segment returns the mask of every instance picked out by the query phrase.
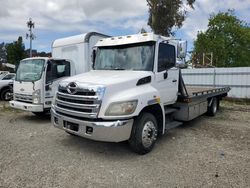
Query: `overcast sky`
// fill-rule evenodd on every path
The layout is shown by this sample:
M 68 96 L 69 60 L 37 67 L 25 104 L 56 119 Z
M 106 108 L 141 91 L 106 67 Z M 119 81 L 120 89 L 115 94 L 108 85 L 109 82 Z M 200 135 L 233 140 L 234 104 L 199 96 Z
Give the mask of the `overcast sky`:
M 148 8 L 145 0 L 59 0 L 0 0 L 0 42 L 11 42 L 17 39 L 18 36 L 23 36 L 25 43 L 25 47 L 29 49 L 29 44 L 25 37 L 27 30 L 26 23 L 31 16 L 35 24 L 35 29 L 34 31 L 36 38 L 33 43 L 33 47 L 41 51 L 50 51 L 52 41 L 59 38 L 92 31 L 96 31 L 110 35 L 116 35 L 133 34 L 138 32 L 143 27 L 150 31 L 150 29 L 147 25 L 148 13 Z M 206 29 L 208 20 L 210 14 L 229 9 L 234 9 L 239 18 L 250 23 L 250 0 L 196 0 L 195 6 L 195 10 L 189 9 L 188 17 L 184 23 L 183 27 L 177 32 L 176 37 L 189 40 L 189 49 L 192 49 L 192 43 L 195 38 L 198 31 Z

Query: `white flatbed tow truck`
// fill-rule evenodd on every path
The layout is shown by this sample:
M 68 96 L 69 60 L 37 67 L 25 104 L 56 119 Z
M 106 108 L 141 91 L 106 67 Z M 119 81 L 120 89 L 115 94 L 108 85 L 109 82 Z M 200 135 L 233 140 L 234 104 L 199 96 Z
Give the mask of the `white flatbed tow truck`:
M 219 101 L 226 96 L 230 88 L 186 88 L 181 75 L 181 71 L 176 66 L 176 58 L 185 58 L 186 52 L 186 42 L 181 41 L 149 33 L 140 34 L 125 36 L 107 38 L 99 40 L 96 45 L 96 52 L 93 53 L 93 68 L 90 72 L 71 77 L 60 82 L 59 86 L 52 104 L 51 113 L 51 119 L 54 126 L 65 131 L 70 134 L 77 135 L 89 139 L 100 141 L 115 142 L 128 141 L 132 149 L 139 154 L 144 154 L 150 152 L 153 148 L 158 136 L 165 134 L 170 129 L 179 126 L 185 121 L 189 121 L 207 112 L 209 114 L 214 116 L 219 106 Z

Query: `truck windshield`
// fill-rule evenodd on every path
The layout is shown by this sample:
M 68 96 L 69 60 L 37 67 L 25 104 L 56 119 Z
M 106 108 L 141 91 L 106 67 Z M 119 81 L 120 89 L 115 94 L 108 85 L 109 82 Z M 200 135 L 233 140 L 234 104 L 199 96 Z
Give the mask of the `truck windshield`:
M 147 71 L 151 71 L 153 70 L 154 58 L 154 50 L 155 42 L 143 42 L 145 43 L 140 43 L 125 45 L 116 46 L 100 47 L 98 48 L 96 56 L 94 69 L 97 70 L 130 70 Z
M 41 77 L 44 66 L 44 64 L 45 60 L 39 59 L 33 59 L 31 60 L 24 60 L 20 62 L 18 69 L 16 73 L 16 81 L 36 81 L 40 79 Z

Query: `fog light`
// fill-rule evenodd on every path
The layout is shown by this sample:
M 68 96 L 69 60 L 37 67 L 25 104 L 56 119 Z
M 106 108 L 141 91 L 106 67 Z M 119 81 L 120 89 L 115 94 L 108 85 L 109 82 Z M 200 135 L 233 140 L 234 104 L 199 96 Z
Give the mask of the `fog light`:
M 91 127 L 87 126 L 86 129 L 86 134 L 92 134 L 93 132 L 93 127 Z
M 57 124 L 58 124 L 58 118 L 56 117 L 54 117 L 54 123 Z

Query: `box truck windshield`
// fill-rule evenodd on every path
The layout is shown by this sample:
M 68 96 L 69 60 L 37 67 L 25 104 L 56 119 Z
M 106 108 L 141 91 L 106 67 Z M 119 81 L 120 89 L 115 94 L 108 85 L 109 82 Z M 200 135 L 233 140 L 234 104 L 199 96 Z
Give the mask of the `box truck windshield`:
M 40 79 L 43 71 L 44 67 L 45 60 L 39 59 L 34 59 L 30 60 L 24 60 L 20 62 L 18 69 L 16 73 L 16 81 L 28 81 L 26 82 L 36 81 Z
M 154 57 L 154 50 L 155 42 L 148 42 L 144 43 L 140 43 L 123 45 L 117 46 L 99 47 L 96 54 L 95 65 L 94 69 L 97 70 L 126 70 L 147 71 L 152 71 L 153 69 Z

